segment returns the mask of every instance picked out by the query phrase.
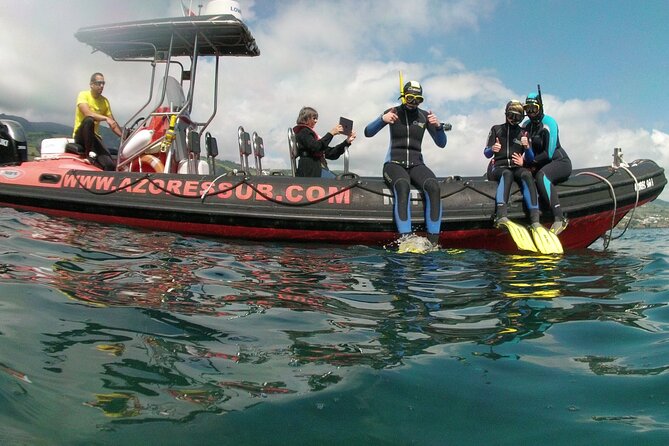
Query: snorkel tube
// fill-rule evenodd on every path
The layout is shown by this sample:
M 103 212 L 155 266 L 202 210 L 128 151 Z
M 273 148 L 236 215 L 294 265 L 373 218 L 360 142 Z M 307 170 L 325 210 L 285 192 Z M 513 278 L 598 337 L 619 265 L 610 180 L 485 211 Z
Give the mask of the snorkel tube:
M 540 109 L 543 113 L 544 108 L 543 106 L 543 102 L 541 92 L 540 84 L 537 84 L 537 99 L 540 106 Z
M 399 85 L 400 95 L 399 99 L 401 99 L 402 104 L 406 104 L 406 100 L 404 94 L 404 87 L 403 76 L 401 70 L 399 72 Z

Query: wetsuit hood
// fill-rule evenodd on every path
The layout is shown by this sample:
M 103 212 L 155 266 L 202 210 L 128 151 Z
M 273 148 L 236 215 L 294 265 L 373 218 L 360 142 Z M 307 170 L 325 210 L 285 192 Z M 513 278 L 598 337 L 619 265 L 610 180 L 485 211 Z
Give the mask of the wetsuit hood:
M 544 111 L 541 96 L 537 93 L 532 92 L 528 94 L 526 98 L 524 107 L 528 118 L 533 122 L 542 122 L 544 115 Z M 535 105 L 539 107 L 539 113 L 533 116 L 527 115 L 527 108 L 530 106 L 535 106 Z

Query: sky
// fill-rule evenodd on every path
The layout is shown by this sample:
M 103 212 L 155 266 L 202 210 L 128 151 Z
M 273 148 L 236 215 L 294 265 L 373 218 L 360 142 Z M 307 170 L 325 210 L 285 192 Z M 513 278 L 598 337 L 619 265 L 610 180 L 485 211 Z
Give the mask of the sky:
M 364 127 L 397 101 L 399 90 L 398 73 L 423 85 L 425 101 L 421 106 L 452 126 L 445 149 L 439 149 L 427 135 L 422 144 L 425 160 L 438 176 L 483 174 L 487 163 L 482 153 L 490 126 L 504 122 L 504 105 L 511 99 L 523 100 L 540 83 L 546 112 L 558 121 L 561 142 L 576 168 L 611 164 L 613 147 L 621 147 L 626 161 L 647 158 L 669 167 L 669 38 L 665 29 L 669 19 L 668 0 L 412 0 L 303 1 L 299 0 L 238 0 L 246 23 L 260 47 L 260 58 L 221 58 L 217 115 L 207 130 L 218 139 L 219 158 L 238 160 L 237 129 L 241 124 L 249 133 L 256 131 L 265 140 L 264 168 L 285 169 L 289 167 L 286 130 L 293 125 L 302 105 L 317 108 L 321 119 L 315 130 L 322 135 L 336 125 L 341 115 L 352 119 L 358 136 L 350 149 L 352 172 L 380 176 L 388 144 L 387 129 L 370 138 L 363 137 Z M 0 113 L 17 115 L 36 122 L 50 121 L 72 126 L 76 93 L 87 88 L 91 73 L 102 71 L 107 81 L 104 94 L 109 98 L 117 121 L 125 124 L 148 99 L 150 65 L 116 62 L 77 41 L 73 35 L 81 27 L 182 15 L 179 0 L 117 0 L 108 3 L 77 0 L 0 0 L 0 57 L 4 63 L 0 79 Z M 212 112 L 213 58 L 199 66 L 193 119 L 205 122 Z M 343 160 L 330 162 L 332 170 L 342 170 Z M 203 1 L 183 0 L 196 11 Z M 669 189 L 659 197 L 669 201 Z

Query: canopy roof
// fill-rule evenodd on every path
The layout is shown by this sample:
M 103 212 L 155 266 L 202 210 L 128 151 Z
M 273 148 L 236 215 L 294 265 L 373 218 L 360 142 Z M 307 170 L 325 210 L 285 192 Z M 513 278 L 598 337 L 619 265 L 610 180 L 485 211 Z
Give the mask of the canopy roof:
M 196 36 L 198 36 L 198 56 L 258 56 L 260 53 L 254 38 L 246 25 L 234 16 L 226 15 L 216 15 L 169 18 L 130 22 L 82 28 L 74 35 L 78 40 L 116 59 L 154 57 L 155 52 L 169 52 L 171 36 L 174 36 L 172 47 L 172 57 L 181 56 L 193 56 Z

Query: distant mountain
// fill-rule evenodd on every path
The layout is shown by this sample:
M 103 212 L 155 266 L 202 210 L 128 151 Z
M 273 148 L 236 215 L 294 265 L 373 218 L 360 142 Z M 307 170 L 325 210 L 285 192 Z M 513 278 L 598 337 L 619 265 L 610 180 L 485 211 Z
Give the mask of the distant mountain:
M 635 228 L 665 228 L 669 227 L 669 202 L 658 199 L 653 201 L 635 209 L 634 213 L 630 212 L 621 221 L 618 225 L 619 228 L 625 227 L 629 218 L 633 216 L 630 227 Z
M 50 122 L 31 122 L 21 117 L 0 113 L 0 119 L 5 120 L 12 120 L 18 122 L 23 128 L 26 133 L 28 146 L 28 153 L 30 158 L 36 157 L 40 154 L 39 150 L 43 139 L 59 137 L 71 137 L 74 127 Z M 102 126 L 100 128 L 106 148 L 118 148 L 120 140 L 108 127 Z M 217 171 L 230 171 L 242 169 L 240 164 L 232 161 L 222 160 L 216 159 Z
M 13 120 L 20 123 L 26 132 L 31 132 L 48 133 L 56 135 L 71 135 L 73 130 L 71 126 L 64 125 L 50 122 L 37 122 L 33 123 L 21 117 L 3 114 L 0 114 L 0 119 L 4 119 Z

